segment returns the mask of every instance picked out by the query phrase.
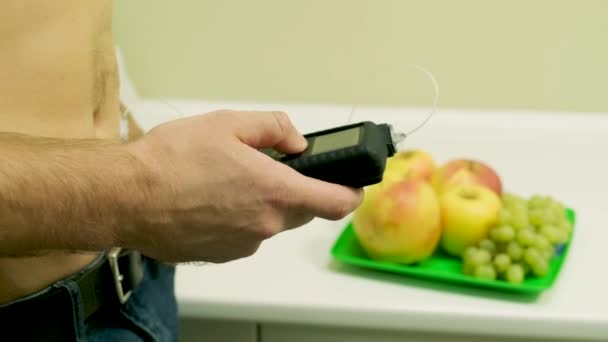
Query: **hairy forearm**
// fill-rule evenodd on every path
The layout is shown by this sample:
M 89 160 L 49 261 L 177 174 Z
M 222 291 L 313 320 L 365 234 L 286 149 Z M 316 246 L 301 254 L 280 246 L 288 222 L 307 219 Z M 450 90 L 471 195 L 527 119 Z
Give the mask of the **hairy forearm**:
M 32 255 L 52 251 L 90 251 L 108 248 L 118 243 L 117 236 L 118 229 L 127 229 L 135 222 L 134 211 L 145 191 L 146 180 L 143 165 L 121 144 L 96 140 L 71 140 L 40 138 L 16 134 L 0 133 L 0 256 Z

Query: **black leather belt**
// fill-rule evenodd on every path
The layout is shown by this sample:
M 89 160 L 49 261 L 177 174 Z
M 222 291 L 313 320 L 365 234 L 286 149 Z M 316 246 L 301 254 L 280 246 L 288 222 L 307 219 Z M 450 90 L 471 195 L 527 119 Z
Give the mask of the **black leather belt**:
M 0 326 L 1 336 L 14 336 L 17 340 L 30 341 L 40 341 L 71 340 L 75 339 L 74 332 L 75 317 L 74 308 L 78 306 L 73 304 L 79 299 L 74 297 L 74 292 L 69 290 L 65 287 L 71 279 L 78 287 L 82 300 L 82 313 L 86 319 L 104 308 L 116 307 L 126 302 L 132 290 L 138 286 L 143 277 L 143 258 L 138 252 L 115 248 L 86 267 L 81 271 L 34 294 L 0 306 Z

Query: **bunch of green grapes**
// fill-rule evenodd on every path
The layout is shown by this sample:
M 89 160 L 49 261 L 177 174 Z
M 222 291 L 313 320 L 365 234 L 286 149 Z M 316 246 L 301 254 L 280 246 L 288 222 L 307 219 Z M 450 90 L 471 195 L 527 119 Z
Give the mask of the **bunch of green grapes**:
M 543 276 L 548 272 L 551 259 L 555 254 L 556 248 L 568 241 L 573 227 L 566 217 L 564 204 L 548 196 L 534 195 L 528 199 L 506 192 L 502 197 L 502 206 L 500 210 L 497 225 L 491 228 L 487 237 L 475 245 L 467 248 L 462 256 L 464 273 L 482 279 L 502 279 L 515 284 L 522 283 L 527 275 Z

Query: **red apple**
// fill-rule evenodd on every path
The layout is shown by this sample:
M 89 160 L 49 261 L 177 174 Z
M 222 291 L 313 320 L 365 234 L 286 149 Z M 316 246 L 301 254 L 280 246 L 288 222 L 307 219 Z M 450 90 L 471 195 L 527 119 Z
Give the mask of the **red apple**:
M 450 161 L 443 165 L 435 171 L 432 177 L 432 184 L 435 190 L 439 194 L 448 188 L 460 184 L 478 184 L 486 187 L 493 191 L 500 196 L 502 193 L 502 185 L 501 180 L 497 172 L 488 165 L 480 161 L 467 159 L 460 159 Z
M 452 255 L 456 256 L 460 256 L 466 247 L 473 245 L 477 243 L 488 235 L 489 229 L 497 223 L 499 211 L 502 205 L 501 201 L 498 195 L 486 187 L 476 184 L 458 184 L 446 190 L 439 196 L 439 200 L 441 211 L 443 233 L 441 240 L 441 246 L 443 250 Z
M 398 182 L 407 178 L 418 179 L 430 182 L 432 175 L 436 168 L 436 165 L 431 155 L 427 152 L 423 150 L 410 150 L 398 152 L 390 158 L 388 158 L 383 178 L 383 183 L 391 183 Z
M 370 258 L 377 260 L 409 264 L 421 261 L 432 255 L 438 245 L 441 236 L 440 209 L 438 199 L 430 184 L 421 180 L 407 179 L 400 182 L 389 184 L 377 184 L 366 189 L 365 197 L 361 206 L 355 211 L 353 225 L 355 233 L 360 243 Z

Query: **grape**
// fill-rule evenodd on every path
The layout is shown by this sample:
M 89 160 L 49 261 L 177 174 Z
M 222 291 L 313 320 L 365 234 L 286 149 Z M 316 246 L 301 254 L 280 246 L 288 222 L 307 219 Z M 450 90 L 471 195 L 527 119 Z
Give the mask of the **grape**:
M 462 270 L 464 274 L 471 275 L 475 275 L 475 271 L 478 265 L 479 266 L 488 264 L 491 259 L 491 255 L 488 251 L 478 248 L 474 246 L 470 246 L 465 249 L 463 256 L 463 261 Z
M 508 282 L 514 284 L 521 284 L 523 281 L 525 276 L 525 272 L 521 264 L 516 263 L 509 266 L 506 272 L 506 273 L 505 277 Z
M 474 276 L 477 278 L 488 280 L 495 280 L 496 278 L 496 272 L 493 266 L 489 264 L 485 264 L 483 265 L 478 265 L 475 267 Z
M 567 220 L 563 213 L 555 212 L 557 211 L 552 211 L 550 215 L 552 219 L 542 223 L 544 224 L 548 224 L 559 225 L 563 220 Z
M 465 262 L 473 259 L 473 255 L 477 252 L 478 249 L 477 248 L 473 246 L 468 246 L 464 251 L 462 255 L 462 258 Z
M 560 229 L 553 225 L 543 225 L 540 229 L 539 231 L 547 240 L 553 244 L 563 243 L 566 239 L 567 241 L 567 236 L 561 233 L 563 232 Z
M 545 207 L 557 213 L 563 214 L 563 213 L 565 210 L 565 208 L 562 203 L 550 197 L 547 197 L 547 201 L 545 205 Z
M 544 259 L 548 261 L 550 261 L 553 257 L 555 253 L 555 251 L 553 247 L 549 248 L 551 249 L 546 249 L 541 251 L 541 254 Z
M 542 209 L 536 208 L 531 210 L 530 210 L 528 214 L 529 218 L 529 222 L 533 225 L 537 227 L 541 226 L 544 222 L 544 212 Z
M 545 207 L 544 206 L 544 200 L 542 196 L 538 195 L 534 195 L 530 197 L 528 201 L 528 208 L 532 209 Z
M 553 210 L 557 215 L 557 217 L 564 218 L 565 218 L 566 209 L 564 205 L 562 203 L 556 202 L 555 202 Z
M 544 206 L 546 207 L 550 207 L 553 203 L 557 202 L 550 196 L 543 196 L 544 202 Z
M 536 248 L 540 253 L 542 257 L 543 258 L 548 261 L 551 260 L 554 254 L 554 247 L 548 239 L 542 235 L 538 234 L 536 237 L 534 242 L 532 246 Z
M 539 251 L 543 251 L 543 250 L 552 248 L 553 247 L 551 243 L 544 235 L 538 234 L 537 234 L 532 245 L 532 246 L 536 247 Z
M 547 197 L 545 204 L 543 207 L 546 216 L 544 220 L 543 219 L 543 224 L 555 224 L 566 218 L 565 217 L 565 208 L 563 204 L 557 201 L 550 197 Z
M 549 269 L 549 264 L 547 260 L 545 259 L 537 259 L 534 263 L 530 263 L 530 267 L 534 275 L 541 277 L 547 274 L 547 273 Z
M 523 229 L 518 231 L 516 239 L 519 244 L 525 247 L 532 245 L 534 243 L 535 237 L 536 234 L 530 229 Z
M 500 226 L 493 228 L 490 232 L 490 236 L 494 241 L 501 242 L 508 242 L 514 239 L 515 235 L 515 230 L 510 226 Z
M 525 250 L 524 255 L 524 257 L 523 255 L 524 260 L 527 264 L 532 265 L 541 260 L 544 260 L 539 250 L 534 247 L 530 247 Z
M 553 224 L 557 222 L 558 222 L 562 215 L 562 213 L 557 213 L 553 211 L 550 207 L 546 208 L 543 213 L 543 220 L 542 224 Z
M 503 207 L 503 208 L 500 209 L 498 216 L 498 224 L 501 225 L 506 225 L 510 224 L 511 218 L 512 216 L 509 210 L 508 209 Z
M 495 256 L 494 261 L 494 265 L 496 270 L 500 273 L 502 273 L 506 271 L 511 264 L 511 260 L 509 256 L 506 254 L 502 253 Z
M 557 237 L 556 244 L 562 244 L 567 242 L 569 238 L 569 234 L 568 232 L 561 229 L 559 229 L 557 230 L 558 234 Z
M 506 251 L 509 256 L 511 260 L 516 261 L 520 260 L 522 257 L 524 252 L 521 246 L 516 242 L 515 241 L 511 241 L 507 246 L 507 247 Z
M 482 249 L 478 249 L 472 256 L 473 257 L 469 260 L 472 262 L 477 266 L 489 263 L 491 260 L 491 253 L 486 250 Z
M 512 210 L 511 224 L 514 229 L 518 230 L 523 229 L 529 226 L 530 222 L 528 217 L 528 213 L 526 209 L 522 208 L 523 209 L 516 209 Z
M 558 223 L 557 226 L 559 229 L 563 230 L 569 234 L 567 235 L 569 235 L 572 229 L 572 224 L 566 219 L 564 219 Z
M 533 195 L 528 201 L 529 219 L 532 224 L 538 227 L 549 224 L 556 224 L 565 219 L 565 208 L 563 204 L 548 196 Z
M 501 197 L 502 201 L 504 205 L 510 208 L 518 206 L 528 207 L 526 201 L 523 197 L 516 195 L 512 193 L 503 193 Z
M 492 254 L 496 253 L 496 246 L 494 242 L 488 239 L 484 239 L 479 242 L 479 248 L 480 248 L 489 252 Z

